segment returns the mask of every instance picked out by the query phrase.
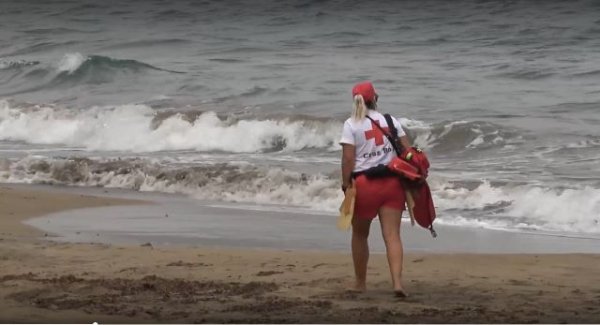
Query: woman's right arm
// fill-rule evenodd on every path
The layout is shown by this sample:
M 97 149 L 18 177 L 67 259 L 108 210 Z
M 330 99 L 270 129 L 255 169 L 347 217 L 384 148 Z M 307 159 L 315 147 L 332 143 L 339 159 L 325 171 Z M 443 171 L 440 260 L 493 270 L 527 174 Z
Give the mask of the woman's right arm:
M 341 163 L 342 173 L 342 189 L 345 193 L 346 188 L 347 188 L 351 185 L 352 177 L 352 173 L 354 169 L 355 165 L 355 146 L 350 144 L 342 144 L 342 159 Z
M 355 163 L 355 154 L 356 150 L 355 143 L 354 134 L 349 118 L 344 124 L 342 132 L 342 136 L 340 142 L 342 146 L 342 157 L 341 161 L 342 177 L 342 189 L 343 191 L 351 185 L 352 172 L 354 171 Z

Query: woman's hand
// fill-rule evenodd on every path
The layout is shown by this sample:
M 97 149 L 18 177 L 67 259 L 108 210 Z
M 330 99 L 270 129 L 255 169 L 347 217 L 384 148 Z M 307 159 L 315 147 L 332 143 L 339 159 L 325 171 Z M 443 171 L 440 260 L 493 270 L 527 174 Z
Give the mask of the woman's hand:
M 341 188 L 345 195 L 346 190 L 351 187 L 351 184 L 342 184 Z

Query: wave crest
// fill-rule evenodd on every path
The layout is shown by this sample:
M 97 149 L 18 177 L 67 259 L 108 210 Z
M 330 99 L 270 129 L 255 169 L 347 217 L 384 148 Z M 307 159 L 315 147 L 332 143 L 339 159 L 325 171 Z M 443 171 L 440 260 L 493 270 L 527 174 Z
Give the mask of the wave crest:
M 162 69 L 140 61 L 124 59 L 119 59 L 103 56 L 94 55 L 86 57 L 77 52 L 65 55 L 59 63 L 57 68 L 58 74 L 51 83 L 55 85 L 59 84 L 70 83 L 77 84 L 86 83 L 97 84 L 109 82 L 118 74 L 127 73 L 133 74 L 142 73 L 148 71 L 160 71 L 174 73 L 180 73 L 180 72 Z
M 157 111 L 148 106 L 135 104 L 112 107 L 95 107 L 87 110 L 75 111 L 48 106 L 12 108 L 7 101 L 0 101 L 0 140 L 24 141 L 35 144 L 62 144 L 91 150 L 145 152 L 176 150 L 214 151 L 244 153 L 284 151 L 298 151 L 310 149 L 319 149 L 327 151 L 338 151 L 342 125 L 341 121 L 318 119 L 303 116 L 258 118 L 250 116 L 239 118 L 234 115 L 218 116 L 215 112 L 189 111 L 179 112 L 171 110 Z M 462 121 L 444 122 L 431 125 L 419 121 L 402 119 L 401 124 L 416 144 L 435 153 L 447 154 L 463 152 L 467 150 L 484 150 L 516 143 L 521 139 L 517 133 L 492 123 L 477 121 Z
M 114 107 L 97 107 L 84 111 L 75 112 L 47 107 L 28 108 L 24 110 L 11 108 L 7 101 L 0 101 L 0 140 L 23 141 L 36 144 L 63 144 L 92 150 L 113 151 L 149 152 L 171 150 L 185 150 L 238 152 L 296 151 L 313 148 L 336 150 L 342 126 L 332 128 L 330 122 L 282 119 L 252 119 L 240 120 L 233 117 L 221 118 L 214 112 L 206 112 L 193 116 L 177 113 L 157 119 L 157 112 L 145 105 L 126 105 Z
M 508 144 L 512 144 L 521 141 L 521 136 L 514 131 L 508 130 L 501 126 L 493 123 L 482 121 L 447 121 L 430 125 L 419 121 L 401 120 L 402 125 L 406 127 L 406 131 L 416 144 L 423 148 L 430 149 L 438 153 L 445 153 L 462 152 L 465 150 L 481 150 L 500 147 Z
M 119 59 L 97 55 L 85 56 L 80 53 L 66 53 L 57 64 L 49 65 L 43 65 L 36 61 L 17 60 L 13 61 L 0 61 L 0 71 L 9 69 L 17 71 L 9 76 L 9 83 L 5 85 L 7 90 L 12 88 L 14 90 L 1 94 L 5 96 L 56 88 L 66 88 L 89 84 L 103 84 L 108 83 L 132 76 L 136 76 L 151 72 L 178 73 L 182 72 L 164 69 L 140 61 L 125 59 Z

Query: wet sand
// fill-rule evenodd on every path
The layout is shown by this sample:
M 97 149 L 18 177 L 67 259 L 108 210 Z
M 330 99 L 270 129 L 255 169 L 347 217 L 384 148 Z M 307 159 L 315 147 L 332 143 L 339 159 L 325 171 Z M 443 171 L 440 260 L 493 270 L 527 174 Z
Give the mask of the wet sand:
M 21 223 L 25 219 L 65 209 L 140 203 L 135 201 L 101 198 L 3 185 L 0 191 L 0 322 L 162 322 L 177 323 L 204 322 L 221 323 L 225 322 L 378 323 L 382 322 L 443 323 L 518 323 L 543 322 L 600 323 L 600 254 L 408 254 L 405 258 L 405 287 L 411 296 L 400 301 L 392 296 L 385 255 L 377 254 L 371 256 L 368 278 L 369 291 L 361 295 L 344 291 L 353 277 L 350 253 L 260 249 L 240 249 L 172 247 L 143 245 L 77 244 L 52 242 L 40 232 Z
M 108 206 L 57 212 L 25 221 L 26 223 L 53 235 L 54 241 L 135 245 L 149 242 L 156 246 L 166 246 L 256 248 L 348 252 L 349 231 L 338 231 L 335 226 L 337 216 L 330 213 L 314 211 L 288 206 L 257 205 L 196 200 L 183 195 L 96 188 L 79 188 L 48 186 L 26 186 L 21 189 L 57 192 L 91 196 L 152 201 L 153 205 Z M 444 226 L 442 214 L 436 224 L 438 237 L 433 239 L 427 229 L 411 225 L 408 216 L 403 219 L 402 234 L 405 248 L 411 252 L 426 253 L 476 253 L 480 254 L 499 253 L 506 254 L 583 253 L 600 254 L 600 237 L 589 234 L 552 234 L 533 231 L 525 232 L 516 232 L 469 227 Z M 386 253 L 378 220 L 374 220 L 370 240 L 371 252 Z

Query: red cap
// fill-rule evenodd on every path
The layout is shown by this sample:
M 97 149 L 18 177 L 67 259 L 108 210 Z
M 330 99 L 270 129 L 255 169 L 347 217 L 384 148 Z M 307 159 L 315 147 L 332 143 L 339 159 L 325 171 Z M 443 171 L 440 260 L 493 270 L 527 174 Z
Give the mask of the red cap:
M 363 98 L 365 102 L 374 102 L 376 97 L 375 89 L 374 88 L 371 82 L 367 81 L 356 84 L 353 88 L 352 91 L 352 95 L 353 97 L 360 94 Z

